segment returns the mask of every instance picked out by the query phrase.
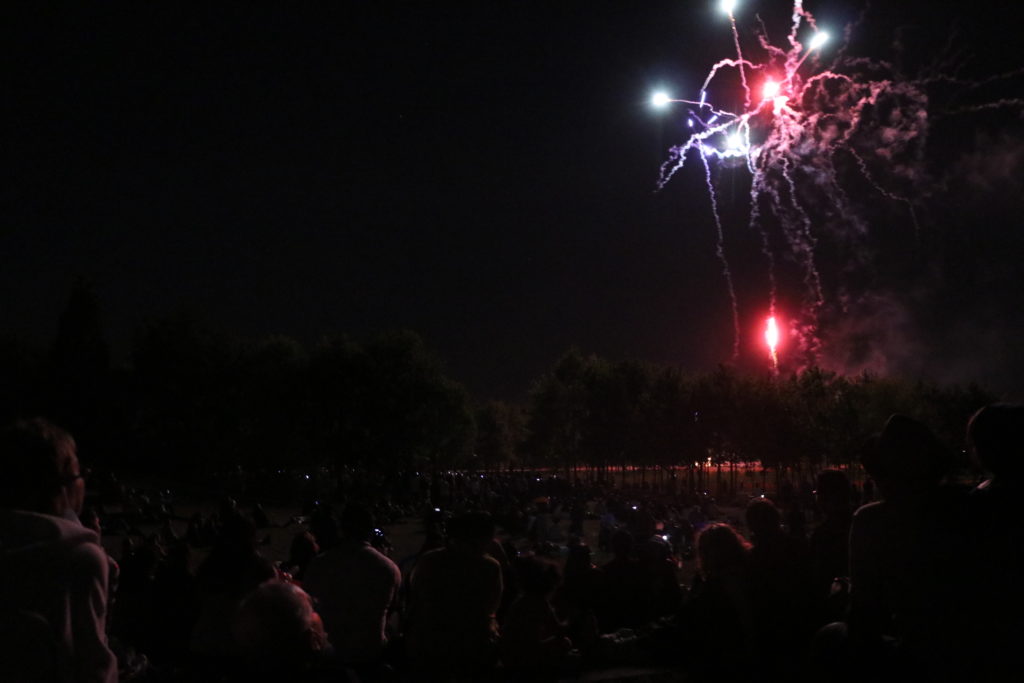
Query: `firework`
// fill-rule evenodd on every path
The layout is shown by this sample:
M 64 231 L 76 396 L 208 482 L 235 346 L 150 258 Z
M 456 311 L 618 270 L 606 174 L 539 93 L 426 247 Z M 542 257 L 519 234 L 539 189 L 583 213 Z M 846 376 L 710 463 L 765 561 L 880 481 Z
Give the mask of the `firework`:
M 773 372 L 778 373 L 778 361 L 777 348 L 779 341 L 779 332 L 775 316 L 770 316 L 767 320 L 764 334 L 766 343 L 769 349 L 773 367 Z
M 727 284 L 734 326 L 733 360 L 740 351 L 739 309 L 725 248 L 725 237 L 710 163 L 731 160 L 745 166 L 751 175 L 750 226 L 762 234 L 762 249 L 768 263 L 770 328 L 776 342 L 770 343 L 773 368 L 779 367 L 776 351 L 780 330 L 775 318 L 776 302 L 775 259 L 763 220 L 770 215 L 780 227 L 783 238 L 801 267 L 806 290 L 799 320 L 792 325 L 803 330 L 801 347 L 812 360 L 817 351 L 816 329 L 819 311 L 824 303 L 823 285 L 815 259 L 816 225 L 805 203 L 803 186 L 822 187 L 839 215 L 851 215 L 832 160 L 838 152 L 846 152 L 869 183 L 887 198 L 903 202 L 913 211 L 911 202 L 876 182 L 858 150 L 863 112 L 885 98 L 898 99 L 907 127 L 919 125 L 920 130 L 896 130 L 893 137 L 909 146 L 915 135 L 924 136 L 926 99 L 911 85 L 864 75 L 855 70 L 820 69 L 819 54 L 829 40 L 829 32 L 819 28 L 812 14 L 804 9 L 802 0 L 795 0 L 785 48 L 771 44 L 763 27 L 756 33 L 762 61 L 754 62 L 744 56 L 736 21 L 737 4 L 732 0 L 723 0 L 721 8 L 729 17 L 736 55 L 713 63 L 695 99 L 678 99 L 660 92 L 651 99 L 654 105 L 663 109 L 674 103 L 685 105 L 690 138 L 671 150 L 671 157 L 662 167 L 658 185 L 662 189 L 694 151 L 703 164 L 716 232 L 716 252 Z M 719 73 L 732 69 L 738 71 L 743 92 L 743 109 L 735 111 L 716 105 L 710 92 Z M 760 88 L 761 99 L 751 98 L 751 88 Z M 804 176 L 814 179 L 804 184 Z

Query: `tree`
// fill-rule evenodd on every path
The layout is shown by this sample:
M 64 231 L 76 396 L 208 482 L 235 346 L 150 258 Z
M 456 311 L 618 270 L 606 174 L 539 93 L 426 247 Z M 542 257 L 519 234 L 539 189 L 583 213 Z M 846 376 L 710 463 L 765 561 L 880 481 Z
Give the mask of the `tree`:
M 341 466 L 359 467 L 379 471 L 395 471 L 417 467 L 450 467 L 467 463 L 471 454 L 473 423 L 465 388 L 445 376 L 438 358 L 426 349 L 421 338 L 410 332 L 381 334 L 362 345 L 345 338 L 324 341 L 314 350 L 309 368 L 310 398 L 314 429 L 314 449 L 322 456 Z
M 45 353 L 40 349 L 18 338 L 7 336 L 0 336 L 0 420 L 6 422 L 16 417 L 44 412 L 42 402 L 42 393 L 43 372 Z
M 184 468 L 196 475 L 241 464 L 244 459 L 241 443 L 241 424 L 244 410 L 242 348 L 234 339 L 212 331 L 187 313 L 179 314 L 147 324 L 137 336 L 133 350 L 133 392 L 136 398 L 135 455 L 147 459 L 147 467 L 161 468 L 165 474 L 180 473 Z
M 50 417 L 73 433 L 82 445 L 95 454 L 104 454 L 108 449 L 104 438 L 112 432 L 112 388 L 108 347 L 103 334 L 98 301 L 92 283 L 80 276 L 74 283 L 67 302 L 59 317 L 56 336 L 50 351 L 44 387 L 45 397 L 45 411 Z
M 584 426 L 588 411 L 586 378 L 588 367 L 594 359 L 585 359 L 578 349 L 572 348 L 557 362 L 553 371 L 541 377 L 534 385 L 530 394 L 527 422 L 528 426 L 525 450 L 531 465 L 539 467 L 571 467 L 573 463 L 578 462 L 581 454 L 580 448 Z
M 519 448 L 524 438 L 524 421 L 522 413 L 518 407 L 499 401 L 490 401 L 476 411 L 476 440 L 475 453 L 479 461 L 478 466 L 488 469 L 499 469 L 517 461 Z
M 283 463 L 307 466 L 316 464 L 311 455 L 310 437 L 312 422 L 309 411 L 309 391 L 305 381 L 309 360 L 308 352 L 296 341 L 286 336 L 275 335 L 243 345 L 240 354 L 240 393 L 242 414 L 239 426 L 242 452 L 248 464 L 258 464 L 268 468 L 278 467 Z

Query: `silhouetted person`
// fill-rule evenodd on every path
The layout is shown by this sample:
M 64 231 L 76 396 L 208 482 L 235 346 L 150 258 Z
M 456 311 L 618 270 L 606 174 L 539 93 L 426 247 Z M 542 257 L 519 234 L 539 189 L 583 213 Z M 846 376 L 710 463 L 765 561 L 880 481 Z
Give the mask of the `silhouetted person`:
M 683 595 L 677 575 L 677 567 L 671 556 L 671 547 L 667 541 L 658 536 L 653 536 L 637 545 L 637 557 L 639 569 L 643 613 L 642 621 L 650 621 L 658 618 L 675 614 L 682 603 Z
M 200 603 L 199 615 L 191 636 L 190 649 L 213 666 L 221 664 L 224 658 L 232 655 L 231 622 L 242 598 L 265 581 L 277 577 L 273 564 L 259 554 L 257 546 L 257 531 L 252 521 L 229 511 L 213 548 L 197 571 L 196 582 Z
M 1002 671 L 1018 666 L 1015 649 L 1024 641 L 1024 584 L 1020 558 L 1024 547 L 1024 529 L 1019 519 L 1021 486 L 1024 481 L 1024 405 L 994 404 L 980 409 L 970 419 L 967 430 L 968 443 L 974 456 L 990 475 L 969 496 L 971 539 L 969 555 L 975 560 L 969 575 L 972 603 L 967 610 L 974 620 L 972 645 L 977 654 L 972 663 L 974 670 L 984 672 L 980 677 L 998 678 Z
M 191 549 L 185 541 L 179 541 L 168 548 L 166 559 L 156 569 L 152 585 L 152 612 L 150 619 L 153 625 L 153 637 L 144 651 L 159 663 L 180 662 L 187 652 L 191 630 L 198 616 L 199 606 L 196 580 L 191 571 Z
M 397 596 L 401 581 L 401 574 L 395 563 L 371 546 L 370 539 L 374 532 L 374 523 L 369 511 L 359 506 L 347 505 L 341 517 L 342 539 L 336 546 L 313 559 L 306 572 L 303 584 L 308 593 L 318 600 L 318 607 L 330 640 L 341 660 L 347 664 L 364 665 L 377 663 L 382 656 L 387 642 L 386 625 L 389 612 Z
M 317 502 L 313 508 L 309 524 L 309 530 L 313 535 L 321 551 L 325 551 L 333 547 L 339 541 L 339 527 L 338 522 L 331 507 Z
M 528 673 L 538 676 L 550 676 L 565 669 L 569 665 L 572 642 L 567 636 L 567 628 L 556 616 L 551 599 L 560 581 L 557 565 L 535 557 L 525 557 L 516 562 L 516 571 L 522 591 L 511 605 L 503 621 L 500 645 L 501 656 L 505 667 L 513 671 Z
M 496 644 L 499 632 L 496 617 L 503 590 L 501 564 L 485 552 L 493 540 L 494 526 L 488 514 L 474 513 L 452 520 L 448 527 L 451 544 L 447 547 L 432 551 L 421 557 L 412 573 L 409 600 L 407 643 L 410 656 L 414 665 L 427 674 L 442 677 L 453 675 L 483 677 L 496 663 Z
M 302 531 L 294 535 L 290 544 L 289 557 L 281 567 L 290 574 L 296 582 L 301 583 L 310 563 L 319 553 L 319 548 L 313 535 L 308 531 Z
M 111 683 L 117 680 L 117 662 L 106 641 L 109 562 L 96 533 L 82 526 L 77 519 L 84 501 L 85 485 L 73 438 L 67 433 L 43 419 L 16 422 L 0 431 L 0 624 L 0 676 L 6 680 L 37 680 Z
M 741 680 L 749 676 L 752 662 L 751 650 L 754 639 L 754 616 L 749 578 L 750 546 L 729 524 L 711 523 L 700 532 L 696 540 L 699 563 L 699 576 L 693 587 L 692 597 L 679 614 L 680 638 L 679 648 L 687 669 L 697 680 Z
M 963 574 L 959 568 L 965 559 L 962 498 L 939 485 L 952 465 L 952 455 L 923 423 L 903 415 L 893 415 L 887 422 L 876 443 L 863 457 L 864 468 L 877 484 L 883 500 L 858 508 L 851 525 L 850 548 L 851 585 L 849 631 L 856 658 L 863 662 L 872 662 L 881 675 L 892 678 L 906 676 L 948 678 L 956 666 L 965 626 L 955 611 Z
M 605 599 L 601 602 L 598 618 L 601 631 L 607 633 L 622 628 L 637 628 L 644 622 L 645 612 L 641 568 L 635 554 L 633 534 L 624 529 L 618 529 L 611 536 L 610 544 L 614 557 L 602 567 L 605 578 Z
M 835 605 L 830 595 L 835 578 L 849 577 L 849 533 L 852 520 L 851 489 L 847 476 L 839 470 L 827 469 L 818 474 L 816 481 L 816 497 L 822 519 L 811 535 L 810 540 L 813 568 L 812 584 L 816 599 L 820 607 L 821 623 L 844 618 L 845 597 L 836 596 L 835 600 L 842 604 Z
M 769 499 L 759 499 L 751 503 L 746 510 L 746 523 L 752 533 L 753 547 L 750 553 L 749 571 L 752 605 L 755 621 L 755 646 L 763 666 L 769 667 L 769 675 L 779 676 L 796 661 L 803 660 L 805 649 L 816 627 L 809 547 L 803 539 L 783 532 L 781 513 Z
M 324 656 L 328 647 L 323 625 L 309 595 L 295 585 L 277 580 L 271 580 L 259 586 L 246 596 L 233 619 L 233 634 L 244 672 L 238 680 L 275 682 L 286 681 L 300 682 L 339 679 L 326 673 Z
M 590 547 L 582 544 L 570 545 L 558 601 L 568 620 L 570 628 L 570 638 L 581 648 L 588 647 L 598 634 L 597 612 L 605 594 L 605 576 L 603 571 L 592 563 Z
M 980 491 L 991 490 L 998 491 L 1000 496 L 1004 490 L 1024 484 L 1024 409 L 1024 405 L 1008 404 L 992 404 L 977 411 L 969 420 L 967 435 L 973 453 L 979 462 L 992 476 L 979 486 Z

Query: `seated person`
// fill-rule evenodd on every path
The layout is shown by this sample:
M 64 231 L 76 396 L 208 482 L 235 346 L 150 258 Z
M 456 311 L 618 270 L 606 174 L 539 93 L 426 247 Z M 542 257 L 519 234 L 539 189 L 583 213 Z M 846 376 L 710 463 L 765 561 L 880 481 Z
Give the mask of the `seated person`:
M 245 670 L 246 680 L 287 681 L 318 680 L 317 672 L 324 670 L 327 639 L 321 619 L 314 609 L 311 598 L 301 588 L 288 582 L 272 579 L 259 586 L 243 600 L 234 619 L 233 626 L 234 639 Z
M 521 671 L 536 672 L 560 671 L 569 663 L 572 644 L 566 633 L 566 626 L 559 621 L 551 604 L 551 598 L 560 582 L 560 576 L 556 565 L 534 557 L 526 557 L 517 562 L 517 573 L 522 592 L 511 605 L 502 625 L 502 634 L 500 645 L 501 658 L 507 668 Z
M 20 636 L 34 635 L 34 647 L 26 648 L 23 638 L 0 641 L 0 670 L 5 681 L 44 675 L 39 666 L 49 669 L 48 680 L 68 681 L 117 682 L 117 661 L 108 646 L 105 630 L 107 613 L 109 564 L 96 532 L 83 527 L 76 516 L 81 512 L 85 493 L 84 479 L 72 436 L 41 418 L 18 422 L 0 431 L 0 520 L 0 622 L 8 629 L 23 624 Z M 51 660 L 43 663 L 28 653 L 48 651 Z

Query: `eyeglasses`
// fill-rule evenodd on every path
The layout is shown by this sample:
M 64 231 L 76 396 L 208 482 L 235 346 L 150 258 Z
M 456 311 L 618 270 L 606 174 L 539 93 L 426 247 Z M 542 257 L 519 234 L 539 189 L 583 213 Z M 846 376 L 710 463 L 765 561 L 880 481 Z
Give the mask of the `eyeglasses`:
M 79 479 L 86 480 L 92 473 L 91 469 L 87 468 L 80 468 L 78 473 L 64 478 L 63 481 L 64 485 L 69 485 L 73 483 Z

